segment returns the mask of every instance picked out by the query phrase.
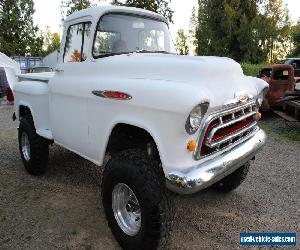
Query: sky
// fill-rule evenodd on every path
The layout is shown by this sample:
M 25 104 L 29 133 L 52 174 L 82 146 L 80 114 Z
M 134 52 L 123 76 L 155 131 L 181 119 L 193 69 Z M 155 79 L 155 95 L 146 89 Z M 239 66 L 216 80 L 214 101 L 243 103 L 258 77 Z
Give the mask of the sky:
M 34 22 L 39 26 L 41 30 L 44 30 L 46 26 L 49 26 L 52 31 L 61 33 L 61 19 L 60 6 L 61 0 L 34 0 L 35 6 L 36 11 L 34 17 Z M 172 0 L 172 8 L 175 12 L 174 17 L 174 24 L 170 24 L 170 29 L 174 39 L 175 38 L 177 30 L 182 28 L 186 30 L 188 29 L 191 12 L 193 6 L 197 6 L 198 0 Z M 299 13 L 300 5 L 300 0 L 283 0 L 288 6 L 290 13 L 291 18 L 295 23 L 300 17 L 300 11 Z

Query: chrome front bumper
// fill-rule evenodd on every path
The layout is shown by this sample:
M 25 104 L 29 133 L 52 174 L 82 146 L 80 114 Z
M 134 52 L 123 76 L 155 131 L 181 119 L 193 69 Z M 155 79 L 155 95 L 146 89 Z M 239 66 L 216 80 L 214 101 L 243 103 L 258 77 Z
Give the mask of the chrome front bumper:
M 263 147 L 266 141 L 266 135 L 263 130 L 259 129 L 258 131 L 254 132 L 252 136 L 243 142 L 230 149 L 229 151 L 226 151 L 217 156 L 198 165 L 193 166 L 187 169 L 183 172 L 173 172 L 168 174 L 166 178 L 167 180 L 167 188 L 176 193 L 181 194 L 191 194 L 195 193 L 212 185 L 222 179 L 236 170 L 252 159 L 258 151 L 260 149 Z

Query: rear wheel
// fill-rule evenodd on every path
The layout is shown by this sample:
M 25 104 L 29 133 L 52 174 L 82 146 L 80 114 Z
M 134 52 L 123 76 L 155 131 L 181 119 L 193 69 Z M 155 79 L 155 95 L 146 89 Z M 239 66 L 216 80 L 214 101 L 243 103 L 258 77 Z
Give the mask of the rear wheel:
M 249 171 L 250 164 L 248 163 L 238 169 L 234 172 L 218 182 L 212 186 L 213 189 L 218 191 L 226 193 L 231 191 L 235 189 L 243 183 Z
M 48 160 L 49 156 L 49 142 L 45 139 L 36 134 L 36 132 L 33 121 L 31 115 L 27 115 L 22 117 L 20 122 L 18 136 L 19 144 L 19 148 L 21 155 L 22 160 L 25 167 L 28 172 L 33 175 L 41 175 L 45 173 L 47 169 Z
M 165 249 L 171 224 L 171 209 L 170 200 L 165 187 L 165 178 L 158 161 L 151 158 L 147 153 L 140 150 L 131 149 L 117 154 L 108 164 L 103 174 L 102 187 L 102 200 L 108 223 L 116 239 L 123 249 L 128 249 L 132 250 L 139 249 Z

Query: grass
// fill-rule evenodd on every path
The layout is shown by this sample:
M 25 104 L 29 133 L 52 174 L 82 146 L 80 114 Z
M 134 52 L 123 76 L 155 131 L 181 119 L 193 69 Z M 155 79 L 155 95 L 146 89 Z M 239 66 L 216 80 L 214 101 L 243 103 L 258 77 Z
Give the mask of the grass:
M 250 76 L 257 77 L 257 76 L 259 73 L 260 69 L 268 65 L 268 63 L 255 64 L 245 63 L 241 63 L 241 65 L 245 75 Z
M 289 126 L 281 127 L 283 126 L 277 127 L 275 127 L 270 124 L 267 124 L 263 122 L 261 122 L 260 125 L 261 128 L 267 132 L 267 134 L 271 134 L 278 139 L 284 142 L 288 142 L 291 141 L 296 142 L 300 142 L 300 127 L 293 127 Z

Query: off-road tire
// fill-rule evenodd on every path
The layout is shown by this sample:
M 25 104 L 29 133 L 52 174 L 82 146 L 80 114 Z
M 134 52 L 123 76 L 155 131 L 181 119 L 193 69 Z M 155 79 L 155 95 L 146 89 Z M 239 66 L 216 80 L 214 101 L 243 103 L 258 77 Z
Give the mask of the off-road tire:
M 213 189 L 220 192 L 226 193 L 231 191 L 235 189 L 243 183 L 249 171 L 250 164 L 248 163 L 238 169 L 234 172 L 218 182 L 212 186 Z
M 49 156 L 49 142 L 45 139 L 37 134 L 36 131 L 33 120 L 31 115 L 27 114 L 21 118 L 18 132 L 19 148 L 22 160 L 26 170 L 29 174 L 34 175 L 41 175 L 45 173 L 47 169 L 48 162 Z M 22 147 L 21 138 L 23 133 L 26 133 L 28 137 L 30 148 L 30 159 L 25 159 L 24 155 L 22 151 Z
M 172 206 L 172 199 L 165 187 L 165 176 L 158 160 L 148 156 L 147 152 L 137 149 L 130 149 L 115 155 L 108 163 L 104 171 L 102 181 L 102 200 L 108 224 L 113 234 L 123 249 L 135 250 L 166 249 L 168 238 L 170 232 L 173 215 Z M 114 187 L 119 183 L 124 183 L 132 189 L 140 204 L 141 210 L 141 227 L 138 233 L 134 236 L 130 236 L 125 233 L 118 224 L 115 218 L 112 207 L 112 194 Z

